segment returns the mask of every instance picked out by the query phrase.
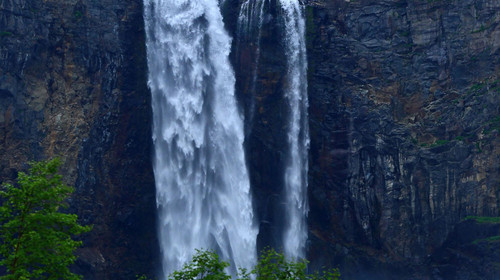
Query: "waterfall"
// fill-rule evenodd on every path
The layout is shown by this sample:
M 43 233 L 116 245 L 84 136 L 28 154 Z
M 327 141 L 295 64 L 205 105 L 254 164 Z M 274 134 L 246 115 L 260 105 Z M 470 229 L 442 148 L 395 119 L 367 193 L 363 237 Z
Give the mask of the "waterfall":
M 263 15 L 265 0 L 246 0 L 241 6 L 238 18 L 237 28 L 238 38 L 250 37 L 250 40 L 255 40 L 258 46 L 256 52 L 259 53 L 260 49 L 260 44 L 259 40 L 260 38 L 263 21 Z M 256 38 L 253 34 L 257 33 Z M 257 30 L 257 32 L 254 31 Z
M 298 0 L 280 0 L 282 14 L 285 30 L 285 48 L 287 59 L 287 86 L 285 90 L 285 96 L 288 102 L 290 112 L 288 130 L 288 157 L 285 172 L 285 192 L 287 220 L 283 240 L 285 255 L 294 258 L 305 258 L 305 248 L 307 237 L 307 227 L 306 218 L 308 213 L 307 194 L 308 155 L 309 143 L 307 81 L 307 64 L 305 34 L 305 23 L 302 8 Z
M 236 53 L 240 53 L 240 44 L 246 44 L 255 42 L 256 45 L 255 54 L 253 65 L 247 65 L 252 68 L 252 76 L 249 95 L 250 95 L 249 110 L 247 124 L 251 127 L 253 122 L 253 118 L 255 111 L 255 94 L 257 79 L 257 73 L 259 68 L 260 52 L 260 42 L 264 12 L 265 0 L 247 0 L 241 5 L 237 23 L 237 39 Z
M 307 239 L 307 227 L 306 220 L 308 212 L 307 197 L 308 154 L 309 144 L 307 82 L 307 64 L 305 34 L 305 22 L 302 8 L 298 0 L 279 0 L 279 22 L 282 23 L 283 45 L 287 60 L 285 79 L 284 96 L 288 105 L 287 128 L 287 151 L 284 169 L 284 208 L 285 217 L 282 240 L 283 249 L 286 256 L 293 258 L 305 258 L 305 247 Z M 254 95 L 257 73 L 259 65 L 261 31 L 265 15 L 264 5 L 270 5 L 271 1 L 259 0 L 246 0 L 241 7 L 238 20 L 238 40 L 256 45 L 255 58 L 251 88 L 251 94 Z M 250 117 L 253 113 L 253 108 L 250 108 Z
M 257 229 L 254 222 L 249 182 L 243 147 L 244 136 L 242 116 L 238 110 L 234 94 L 235 77 L 228 58 L 232 41 L 225 30 L 217 0 L 144 0 L 149 76 L 149 86 L 152 92 L 154 157 L 154 168 L 159 216 L 159 237 L 165 276 L 189 260 L 196 248 L 215 249 L 223 259 L 230 261 L 233 267 L 252 267 L 256 261 L 256 243 Z

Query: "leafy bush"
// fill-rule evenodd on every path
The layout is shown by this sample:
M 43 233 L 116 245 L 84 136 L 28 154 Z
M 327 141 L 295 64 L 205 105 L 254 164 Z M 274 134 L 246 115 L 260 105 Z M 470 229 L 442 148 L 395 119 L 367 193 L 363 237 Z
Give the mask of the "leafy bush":
M 281 280 L 337 280 L 341 278 L 338 269 L 334 269 L 326 271 L 307 274 L 307 261 L 303 260 L 296 261 L 287 259 L 282 253 L 279 253 L 272 249 L 265 249 L 260 256 L 257 265 L 250 271 L 240 268 L 236 279 L 241 280 L 248 280 L 252 279 L 261 280 L 268 280 L 272 279 Z M 197 250 L 191 261 L 181 269 L 172 273 L 168 278 L 170 280 L 192 280 L 196 279 L 217 280 L 228 280 L 232 277 L 225 271 L 229 266 L 228 262 L 221 261 L 218 255 L 214 251 Z
M 9 184 L 3 184 L 0 193 L 2 204 L 0 208 L 0 254 L 3 258 L 0 262 L 6 268 L 8 275 L 0 276 L 1 280 L 22 279 L 80 279 L 81 277 L 70 272 L 68 267 L 77 259 L 73 252 L 82 242 L 73 240 L 72 236 L 89 231 L 91 227 L 78 225 L 76 215 L 62 213 L 58 210 L 67 207 L 66 199 L 74 189 L 62 183 L 62 177 L 56 173 L 60 163 L 58 159 L 49 161 L 32 163 L 28 173 L 19 172 L 16 186 Z

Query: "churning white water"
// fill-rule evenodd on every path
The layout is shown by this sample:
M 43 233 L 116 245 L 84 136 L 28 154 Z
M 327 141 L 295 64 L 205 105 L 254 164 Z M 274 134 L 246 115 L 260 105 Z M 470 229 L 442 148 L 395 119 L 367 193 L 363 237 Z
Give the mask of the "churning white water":
M 250 267 L 256 263 L 256 243 L 257 229 L 254 222 L 249 183 L 243 148 L 243 121 L 235 100 L 234 91 L 235 77 L 228 58 L 230 52 L 231 40 L 224 28 L 217 0 L 145 0 L 145 17 L 149 73 L 149 86 L 152 92 L 153 120 L 153 138 L 155 149 L 154 169 L 157 193 L 157 203 L 159 214 L 159 237 L 163 260 L 163 270 L 166 275 L 188 261 L 197 248 L 213 249 L 236 267 Z
M 285 26 L 285 41 L 287 61 L 287 85 L 285 91 L 285 96 L 288 101 L 290 113 L 288 127 L 288 159 L 285 174 L 285 185 L 287 222 L 284 230 L 283 243 L 285 254 L 290 257 L 302 259 L 305 255 L 305 247 L 307 239 L 307 227 L 306 218 L 308 213 L 307 194 L 308 154 L 309 143 L 307 81 L 307 64 L 305 34 L 305 23 L 302 8 L 298 0 L 280 0 L 282 15 Z

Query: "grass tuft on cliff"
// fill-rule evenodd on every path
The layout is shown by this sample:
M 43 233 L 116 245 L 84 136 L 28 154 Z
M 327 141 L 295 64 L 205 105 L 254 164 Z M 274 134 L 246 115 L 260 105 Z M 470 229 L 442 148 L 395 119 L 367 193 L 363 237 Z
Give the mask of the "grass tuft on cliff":
M 500 217 L 496 217 L 478 216 L 468 216 L 464 219 L 467 220 L 474 220 L 479 223 L 493 223 L 495 224 L 500 223 Z

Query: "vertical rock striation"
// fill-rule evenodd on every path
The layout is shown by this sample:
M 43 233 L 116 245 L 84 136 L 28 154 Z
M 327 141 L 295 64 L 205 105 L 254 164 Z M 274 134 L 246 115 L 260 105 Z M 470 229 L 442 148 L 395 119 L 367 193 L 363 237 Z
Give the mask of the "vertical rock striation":
M 154 184 L 151 163 L 150 97 L 146 84 L 146 67 L 142 13 L 142 1 L 65 1 L 54 0 L 40 1 L 11 0 L 0 3 L 0 181 L 12 180 L 28 160 L 36 160 L 59 155 L 64 162 L 62 172 L 67 183 L 77 187 L 71 202 L 72 210 L 78 213 L 83 223 L 95 225 L 93 231 L 84 237 L 84 247 L 78 252 L 81 256 L 75 268 L 88 279 L 114 279 L 133 278 L 135 274 L 151 273 L 156 262 Z
M 459 248 L 451 236 L 461 234 L 457 229 L 467 215 L 499 216 L 500 198 L 500 151 L 498 119 L 500 115 L 499 81 L 500 75 L 500 4 L 496 1 L 407 1 L 395 0 L 373 1 L 338 1 L 310 1 L 307 14 L 311 143 L 310 186 L 310 257 L 315 265 L 336 263 L 342 268 L 347 279 L 407 279 L 429 277 L 436 279 L 497 279 L 499 273 L 498 260 L 485 253 L 483 263 L 478 263 L 470 252 L 474 238 L 469 238 L 470 249 Z M 462 256 L 460 261 L 450 261 L 458 255 Z
M 226 1 L 224 17 L 229 30 L 233 30 L 234 39 L 232 57 L 236 79 L 236 94 L 244 109 L 245 119 L 245 145 L 251 185 L 254 195 L 256 216 L 259 222 L 259 233 L 257 243 L 258 251 L 267 246 L 282 249 L 283 229 L 286 225 L 284 204 L 284 176 L 288 149 L 287 130 L 289 105 L 284 97 L 285 93 L 287 65 L 287 57 L 283 49 L 283 43 L 285 37 L 283 23 L 278 15 L 281 11 L 276 1 L 251 1 L 232 2 Z M 233 17 L 234 10 L 239 17 Z M 236 30 L 230 27 L 237 26 Z
M 257 209 L 260 214 L 261 246 L 269 245 L 282 249 L 287 256 L 295 258 L 304 257 L 307 237 L 307 229 L 306 220 L 308 211 L 307 200 L 307 182 L 309 135 L 307 113 L 308 109 L 307 88 L 307 63 L 305 37 L 305 23 L 303 15 L 303 8 L 298 1 L 282 1 L 248 0 L 240 5 L 235 37 L 234 54 L 241 60 L 236 62 L 238 76 L 237 84 L 246 113 L 247 153 L 254 156 L 250 156 L 251 174 L 259 178 L 276 178 L 272 186 L 255 181 L 254 187 L 258 197 L 262 191 L 267 192 L 265 203 L 257 199 Z M 279 154 L 272 161 L 261 160 L 263 149 L 254 141 L 262 137 L 266 138 L 273 135 L 278 138 L 279 147 L 269 152 Z M 282 48 L 281 52 L 285 61 L 271 65 L 266 59 L 270 51 L 267 41 L 269 27 L 276 29 L 274 45 Z M 267 86 L 273 90 L 279 108 L 269 108 L 270 112 L 264 114 L 263 93 L 258 91 L 266 90 Z M 274 126 L 272 134 L 258 135 L 254 133 L 269 125 L 267 120 L 261 121 L 258 117 L 264 115 L 267 119 L 272 111 L 280 126 Z M 262 74 L 269 75 L 270 69 L 280 82 L 273 86 L 261 84 L 267 80 Z M 261 57 L 261 47 L 266 56 Z M 260 139 L 260 141 L 270 141 L 267 139 Z M 272 71 L 271 66 L 277 67 Z M 256 112 L 256 105 L 260 107 Z
M 499 244 L 487 239 L 500 234 L 498 225 L 464 220 L 467 215 L 499 216 L 500 116 L 499 79 L 500 33 L 498 1 L 484 0 L 316 0 L 307 2 L 306 17 L 310 125 L 309 198 L 310 209 L 308 254 L 313 266 L 340 266 L 345 279 L 497 279 Z M 44 1 L 5 0 L 0 2 L 0 181 L 12 180 L 27 160 L 59 155 L 63 156 L 65 178 L 77 187 L 71 206 L 86 223 L 94 223 L 94 230 L 86 237 L 76 269 L 84 274 L 86 279 L 128 279 L 139 273 L 150 273 L 158 263 L 155 224 L 154 182 L 151 163 L 151 107 L 146 82 L 146 60 L 141 1 L 48 0 Z M 245 111 L 245 143 L 251 183 L 255 195 L 256 213 L 260 221 L 259 246 L 281 244 L 283 176 L 286 148 L 286 102 L 283 98 L 287 58 L 282 43 L 284 36 L 277 1 L 271 0 L 263 8 L 259 44 L 246 39 L 234 44 L 231 55 L 236 77 L 236 94 Z M 223 1 L 225 27 L 236 38 L 238 10 L 243 1 Z

